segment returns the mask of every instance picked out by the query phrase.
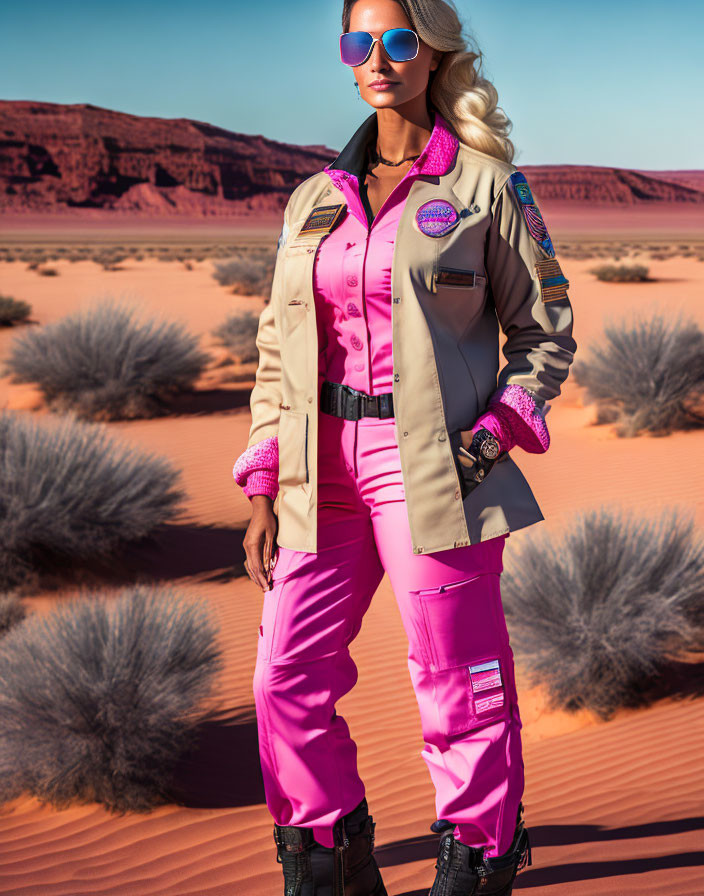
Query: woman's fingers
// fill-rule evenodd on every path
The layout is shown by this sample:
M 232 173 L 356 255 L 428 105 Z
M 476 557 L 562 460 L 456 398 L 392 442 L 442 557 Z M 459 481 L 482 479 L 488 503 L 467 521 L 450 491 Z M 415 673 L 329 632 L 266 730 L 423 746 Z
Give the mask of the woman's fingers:
M 244 565 L 250 579 L 259 587 L 263 590 L 268 590 L 269 586 L 264 570 L 262 560 L 262 543 L 261 538 L 253 546 L 251 542 L 245 542 L 246 561 Z
M 270 571 L 272 550 L 272 541 L 270 532 L 267 528 L 264 533 L 264 542 L 263 559 L 264 567 L 268 575 Z
M 264 591 L 269 590 L 272 586 L 272 556 L 275 550 L 275 539 L 277 528 L 277 520 L 271 509 L 271 500 L 267 503 L 258 503 L 246 533 L 243 545 L 245 549 L 246 557 L 245 568 L 251 580 Z
M 262 587 L 259 574 L 258 573 L 258 565 L 255 559 L 254 561 L 249 553 L 248 558 L 244 564 L 246 570 L 249 577 L 252 582 L 260 587 Z

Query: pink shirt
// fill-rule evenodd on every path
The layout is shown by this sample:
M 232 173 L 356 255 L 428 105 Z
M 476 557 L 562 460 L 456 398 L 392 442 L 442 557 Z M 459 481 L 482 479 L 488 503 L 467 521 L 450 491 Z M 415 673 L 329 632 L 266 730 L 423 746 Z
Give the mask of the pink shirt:
M 420 175 L 444 175 L 453 165 L 459 142 L 442 115 L 436 111 L 433 130 L 424 150 L 385 201 L 373 221 L 369 222 L 360 194 L 358 178 L 350 172 L 329 166 L 324 169 L 335 186 L 343 193 L 347 207 L 342 221 L 321 244 L 316 255 L 313 276 L 319 351 L 319 378 L 347 385 L 371 395 L 392 392 L 393 366 L 391 312 L 391 266 L 398 224 L 412 185 Z M 509 384 L 492 395 L 486 411 L 474 423 L 473 432 L 483 426 L 492 431 L 506 452 L 517 444 L 533 454 L 547 451 L 549 436 L 544 420 L 528 392 L 519 385 Z M 237 459 L 233 471 L 234 478 L 249 498 L 256 494 L 268 494 L 273 500 L 278 490 L 278 442 L 275 436 L 252 446 Z
M 323 242 L 318 251 L 314 271 L 314 290 L 318 330 L 320 376 L 373 395 L 392 391 L 393 363 L 391 332 L 391 266 L 397 229 L 411 186 L 420 175 L 442 175 L 452 166 L 459 142 L 438 112 L 430 138 L 421 154 L 385 201 L 370 226 L 360 194 L 358 178 L 349 172 L 327 166 L 324 170 L 342 193 L 348 206 L 343 220 Z

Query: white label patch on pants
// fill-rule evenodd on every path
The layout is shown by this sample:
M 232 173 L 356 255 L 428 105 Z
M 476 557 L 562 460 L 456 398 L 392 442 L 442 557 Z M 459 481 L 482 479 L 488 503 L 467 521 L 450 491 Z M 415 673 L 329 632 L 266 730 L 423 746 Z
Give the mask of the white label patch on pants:
M 504 702 L 504 693 L 502 691 L 496 694 L 490 695 L 475 700 L 475 710 L 477 714 L 488 710 L 497 708 L 502 706 Z
M 476 692 L 501 686 L 502 684 L 499 661 L 498 659 L 475 665 L 470 665 L 469 670 L 470 678 L 473 692 Z

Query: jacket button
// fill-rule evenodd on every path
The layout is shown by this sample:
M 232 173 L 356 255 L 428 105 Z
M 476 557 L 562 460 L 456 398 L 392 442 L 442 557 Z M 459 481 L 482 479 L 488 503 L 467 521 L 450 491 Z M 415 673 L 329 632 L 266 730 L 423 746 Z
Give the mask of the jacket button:
M 307 400 L 308 400 L 309 403 L 312 403 L 313 399 L 310 395 Z
M 459 499 L 461 494 L 459 490 L 456 490 L 455 495 L 455 499 Z
M 400 297 L 394 297 L 393 300 L 394 303 L 400 303 Z
M 399 381 L 400 377 L 398 373 L 397 373 L 395 374 L 394 375 L 394 381 L 397 382 Z
M 444 432 L 438 435 L 438 439 L 439 441 L 443 441 L 446 440 L 446 436 Z
M 405 432 L 403 433 L 404 437 L 408 436 L 408 432 Z

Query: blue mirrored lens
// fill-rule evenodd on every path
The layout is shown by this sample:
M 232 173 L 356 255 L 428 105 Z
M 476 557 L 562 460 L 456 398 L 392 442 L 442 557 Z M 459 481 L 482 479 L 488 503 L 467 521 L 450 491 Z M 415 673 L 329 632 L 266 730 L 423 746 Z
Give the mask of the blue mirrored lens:
M 340 49 L 342 62 L 348 65 L 355 66 L 361 64 L 364 60 L 369 52 L 370 47 L 372 43 L 372 36 L 367 32 L 349 32 L 341 35 L 340 42 Z
M 390 58 L 396 62 L 408 61 L 416 56 L 418 48 L 418 43 L 416 33 L 408 29 L 397 28 L 387 31 L 383 37 L 383 44 Z

